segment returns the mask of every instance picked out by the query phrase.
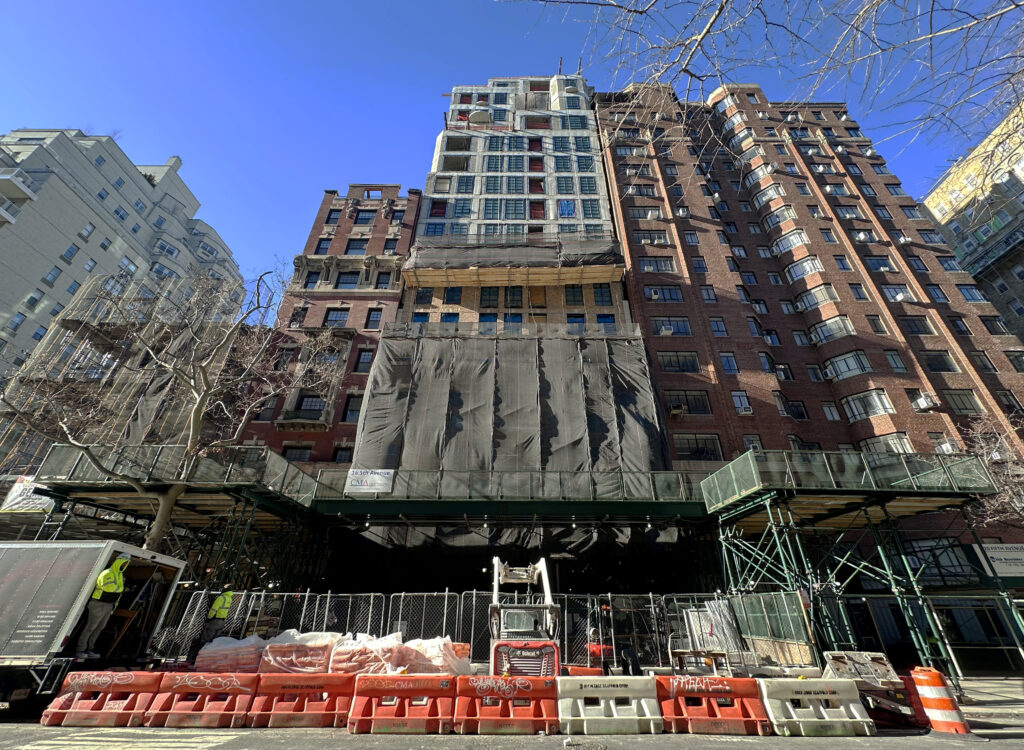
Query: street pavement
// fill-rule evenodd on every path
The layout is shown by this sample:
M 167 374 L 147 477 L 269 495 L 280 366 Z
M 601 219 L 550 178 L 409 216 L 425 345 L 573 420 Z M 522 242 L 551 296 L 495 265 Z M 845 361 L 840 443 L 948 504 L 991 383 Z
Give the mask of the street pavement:
M 707 748 L 725 750 L 789 750 L 933 750 L 978 747 L 980 743 L 950 738 L 939 739 L 925 735 L 886 733 L 872 738 L 803 738 L 678 735 L 593 737 L 538 736 L 510 737 L 471 736 L 350 735 L 343 729 L 254 729 L 250 730 L 73 728 L 47 727 L 25 723 L 0 725 L 0 750 L 280 750 L 332 748 L 368 750 L 553 750 L 557 748 L 565 750 L 663 750 L 683 748 Z M 991 738 L 995 747 L 1022 747 L 1024 725 L 980 730 L 979 735 Z

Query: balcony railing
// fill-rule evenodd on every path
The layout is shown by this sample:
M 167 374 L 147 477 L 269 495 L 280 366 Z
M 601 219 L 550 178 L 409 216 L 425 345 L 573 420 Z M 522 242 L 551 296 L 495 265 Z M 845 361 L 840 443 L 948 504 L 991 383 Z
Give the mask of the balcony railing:
M 976 456 L 968 454 L 943 454 L 795 451 L 749 451 L 701 481 L 701 490 L 709 512 L 714 512 L 764 490 L 809 490 L 817 492 L 882 492 L 911 495 L 956 494 L 990 494 L 996 490 L 982 461 Z
M 634 324 L 589 324 L 579 325 L 524 322 L 520 323 L 499 321 L 499 322 L 480 322 L 452 323 L 436 322 L 414 323 L 385 323 L 383 330 L 383 337 L 446 337 L 457 336 L 462 337 L 485 336 L 505 338 L 581 338 L 640 337 L 639 326 Z
M 550 247 L 575 246 L 582 241 L 611 242 L 615 241 L 614 233 L 610 231 L 594 231 L 596 232 L 525 233 L 448 235 L 444 236 L 420 236 L 415 239 L 414 250 L 419 247 L 429 248 L 448 247 L 496 247 L 525 246 Z M 569 222 L 574 219 L 564 219 Z
M 325 419 L 325 409 L 301 409 L 299 410 L 282 411 L 275 421 L 297 421 L 318 422 Z

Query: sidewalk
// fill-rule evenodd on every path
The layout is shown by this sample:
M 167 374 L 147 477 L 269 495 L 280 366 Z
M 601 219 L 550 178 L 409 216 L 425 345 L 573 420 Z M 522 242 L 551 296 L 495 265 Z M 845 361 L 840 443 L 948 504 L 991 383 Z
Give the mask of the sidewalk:
M 994 677 L 990 678 L 966 678 L 961 681 L 966 695 L 965 700 L 961 702 L 961 709 L 968 720 L 1008 722 L 1024 724 L 1024 677 Z

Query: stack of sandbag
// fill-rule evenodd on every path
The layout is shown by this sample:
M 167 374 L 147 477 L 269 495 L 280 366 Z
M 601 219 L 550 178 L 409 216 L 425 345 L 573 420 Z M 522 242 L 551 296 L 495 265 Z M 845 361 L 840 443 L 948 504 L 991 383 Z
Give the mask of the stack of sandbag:
M 393 674 L 469 674 L 471 670 L 469 661 L 456 655 L 449 638 L 438 638 L 426 640 L 414 640 L 404 644 L 400 633 L 378 638 L 361 635 L 351 639 L 339 641 L 335 646 L 331 655 L 330 671 L 336 673 L 358 674 L 363 673 Z
M 350 639 L 351 635 L 329 632 L 299 633 L 296 629 L 287 630 L 272 638 L 265 646 L 259 666 L 259 673 L 297 673 L 312 674 L 329 672 L 332 652 L 338 641 Z
M 419 639 L 407 641 L 405 645 L 421 654 L 437 669 L 433 670 L 441 673 L 456 675 L 471 674 L 471 666 L 467 652 L 465 656 L 460 655 L 449 637 L 439 637 L 425 640 Z
M 267 642 L 258 635 L 253 635 L 241 640 L 227 637 L 220 637 L 205 645 L 197 656 L 194 667 L 197 672 L 237 673 L 254 673 L 258 671 L 264 650 Z

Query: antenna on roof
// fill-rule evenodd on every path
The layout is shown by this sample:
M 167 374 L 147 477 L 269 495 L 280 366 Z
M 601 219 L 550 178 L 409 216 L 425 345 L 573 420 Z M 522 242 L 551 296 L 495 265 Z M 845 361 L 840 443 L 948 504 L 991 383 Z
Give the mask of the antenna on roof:
M 578 62 L 577 75 L 581 75 L 582 71 L 582 57 L 579 57 Z
M 561 76 L 562 72 L 562 57 L 560 56 L 559 58 L 557 75 Z

